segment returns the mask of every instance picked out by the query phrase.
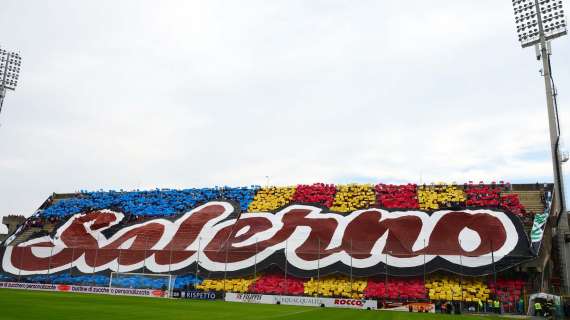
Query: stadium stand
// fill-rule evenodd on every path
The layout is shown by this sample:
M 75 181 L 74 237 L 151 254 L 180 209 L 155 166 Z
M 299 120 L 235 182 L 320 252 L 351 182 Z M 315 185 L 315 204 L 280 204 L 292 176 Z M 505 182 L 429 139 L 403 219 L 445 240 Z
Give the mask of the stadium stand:
M 196 286 L 197 289 L 205 291 L 225 291 L 241 293 L 251 292 L 250 288 L 251 288 L 253 283 L 259 278 L 257 276 L 256 278 L 250 277 L 244 278 L 218 279 L 206 279 L 201 283 Z
M 417 192 L 417 185 L 413 184 L 401 185 L 383 184 L 379 184 L 375 186 L 377 202 L 380 207 L 389 208 L 397 208 L 415 209 L 419 208 Z
M 360 279 L 354 279 L 351 281 L 347 276 L 327 276 L 319 279 L 317 278 L 312 278 L 304 284 L 304 294 L 311 296 L 338 297 L 343 297 L 357 299 L 361 299 L 364 295 L 363 293 L 367 284 L 366 280 Z
M 518 279 L 498 278 L 496 284 L 491 279 L 488 283 L 490 294 L 499 297 L 500 301 L 508 305 L 508 307 L 513 308 L 515 304 L 524 293 L 525 281 L 522 279 Z
M 398 300 L 424 300 L 426 297 L 426 288 L 424 285 L 423 279 L 419 278 L 396 278 L 392 277 L 387 279 L 377 278 L 372 278 L 368 279 L 367 285 L 363 295 L 367 298 L 385 299 Z
M 431 275 L 426 281 L 425 287 L 428 291 L 429 299 L 434 300 L 461 301 L 469 302 L 473 301 L 476 302 L 480 300 L 485 301 L 490 298 L 490 291 L 483 279 L 477 278 L 464 278 L 462 279 L 457 276 L 443 275 Z
M 443 209 L 476 209 L 483 208 L 502 209 L 519 217 L 529 225 L 534 213 L 545 211 L 545 195 L 550 189 L 532 185 L 517 186 L 506 183 L 475 184 L 471 182 L 463 185 L 449 184 L 418 185 L 414 184 L 397 185 L 387 184 L 355 184 L 337 185 L 321 183 L 281 187 L 268 186 L 196 188 L 179 190 L 159 189 L 148 191 L 100 191 L 51 196 L 35 214 L 24 222 L 12 236 L 11 246 L 19 245 L 29 240 L 48 235 L 53 236 L 57 227 L 63 225 L 74 214 L 110 208 L 123 213 L 126 217 L 112 230 L 117 230 L 159 217 L 173 220 L 189 210 L 213 200 L 228 200 L 237 205 L 242 212 L 274 212 L 294 203 L 318 205 L 343 214 L 366 208 L 382 208 L 402 210 L 422 210 L 428 212 Z M 424 277 L 375 276 L 350 278 L 340 274 L 302 278 L 272 270 L 258 270 L 255 279 L 251 276 L 222 279 L 219 273 L 213 278 L 206 272 L 198 273 L 176 274 L 174 289 L 191 288 L 206 291 L 230 291 L 234 292 L 355 298 L 385 299 L 403 301 L 443 300 L 469 302 L 486 301 L 496 296 L 509 308 L 522 296 L 531 279 L 499 275 L 496 283 L 489 277 L 463 277 L 437 271 Z M 0 281 L 109 286 L 109 273 L 83 274 L 76 270 L 50 274 L 20 275 L 5 272 L 0 274 Z M 130 288 L 164 288 L 164 278 L 146 279 L 125 276 L 117 279 L 119 286 Z M 129 248 L 124 249 L 122 259 L 129 259 L 129 249 L 138 249 L 136 255 L 151 248 L 142 241 L 132 241 Z M 156 231 L 147 231 L 144 236 L 151 238 Z M 77 242 L 77 248 L 87 248 L 81 242 Z M 86 230 L 77 229 L 69 232 L 81 232 Z
M 19 277 L 0 274 L 0 281 L 7 281 L 33 283 L 53 284 L 81 285 L 107 287 L 110 283 L 110 279 L 109 275 L 86 275 L 66 273 L 58 273 L 60 274 L 46 275 L 23 276 Z M 147 288 L 159 289 L 166 285 L 168 280 L 164 278 L 151 279 L 138 276 L 124 276 L 124 275 L 115 279 L 113 284 L 117 287 L 142 289 Z M 200 284 L 203 280 L 191 275 L 180 276 L 174 277 L 174 289 L 180 289 L 194 287 Z
M 418 186 L 414 184 L 401 185 L 379 184 L 374 186 L 365 184 L 336 185 L 320 183 L 309 185 L 298 185 L 294 187 L 223 187 L 186 189 L 182 190 L 158 189 L 150 191 L 134 191 L 82 192 L 53 199 L 50 205 L 38 211 L 38 215 L 26 221 L 26 228 L 38 228 L 45 231 L 45 224 L 52 229 L 59 222 L 76 213 L 103 208 L 114 208 L 134 218 L 138 217 L 175 216 L 208 201 L 223 199 L 235 201 L 244 212 L 260 212 L 273 211 L 292 203 L 305 203 L 322 205 L 336 212 L 348 212 L 373 206 L 388 208 L 434 210 L 452 207 L 502 207 L 518 215 L 523 215 L 527 210 L 534 213 L 544 211 L 543 191 L 511 191 L 508 185 L 465 184 L 463 190 L 457 185 L 438 184 Z
M 544 192 L 539 190 L 526 190 L 512 191 L 508 190 L 501 193 L 504 195 L 508 195 L 512 194 L 517 195 L 521 205 L 525 208 L 525 211 L 532 212 L 543 212 L 545 208 L 544 196 Z
M 273 294 L 286 295 L 303 295 L 304 291 L 304 280 L 302 279 L 290 276 L 285 278 L 284 274 L 278 274 L 270 273 L 261 276 L 253 285 L 250 290 L 255 293 Z
M 335 185 L 329 184 L 320 183 L 316 183 L 311 185 L 299 185 L 296 187 L 296 191 L 293 197 L 293 202 L 308 203 L 319 204 L 329 208 L 333 205 L 335 195 L 337 190 Z
M 355 184 L 343 185 L 337 186 L 337 192 L 335 196 L 333 205 L 330 209 L 335 212 L 341 212 L 343 213 L 355 211 L 359 209 L 369 208 L 375 204 L 376 198 L 373 187 L 374 186 L 365 184 L 361 185 Z
M 13 243 L 13 245 L 17 245 L 27 240 L 35 234 L 42 231 L 42 227 L 31 227 L 27 228 L 17 236 Z
M 250 205 L 248 211 L 251 212 L 271 212 L 280 208 L 290 203 L 292 200 L 295 193 L 296 189 L 295 187 L 266 187 L 258 190 L 258 191 Z
M 232 200 L 240 204 L 241 210 L 246 211 L 256 192 L 259 188 L 257 186 L 236 188 L 226 187 L 186 189 L 182 190 L 158 189 L 150 191 L 118 192 L 114 191 L 104 192 L 81 192 L 77 196 L 57 201 L 42 212 L 42 216 L 49 217 L 64 217 L 90 209 L 103 208 L 116 208 L 128 214 L 135 216 L 171 216 L 192 208 L 198 205 L 214 199 L 225 199 Z
M 477 185 L 475 185 L 471 182 L 465 185 L 465 192 L 467 196 L 466 204 L 467 206 L 482 207 L 497 207 L 500 202 L 500 194 L 504 187 L 503 185 L 495 185 L 497 184 L 485 185 L 482 181 Z
M 458 207 L 464 205 L 465 197 L 464 192 L 453 185 L 447 185 L 442 183 L 427 186 L 425 185 L 419 187 L 418 192 L 419 208 L 423 210 L 436 210 L 443 208 Z
M 521 218 L 526 226 L 532 226 L 534 214 L 544 212 L 546 203 L 545 202 L 545 192 L 540 190 L 508 190 L 501 193 L 502 197 L 506 197 L 514 195 L 518 196 L 518 204 L 517 209 L 512 209 L 507 206 L 503 206 L 508 210 L 521 211 Z
M 520 203 L 518 194 L 501 194 L 500 198 L 500 202 L 499 206 L 506 209 L 514 214 L 518 216 L 523 216 L 526 212 L 524 206 Z

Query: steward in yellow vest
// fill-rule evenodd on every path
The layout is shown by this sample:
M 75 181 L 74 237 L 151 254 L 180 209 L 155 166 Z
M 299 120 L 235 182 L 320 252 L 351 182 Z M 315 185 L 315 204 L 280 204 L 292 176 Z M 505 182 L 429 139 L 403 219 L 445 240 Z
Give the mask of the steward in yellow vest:
M 497 313 L 500 313 L 500 304 L 499 300 L 494 300 L 493 302 L 493 306 L 495 310 L 493 310 Z
M 535 302 L 534 306 L 535 312 L 535 316 L 541 316 L 542 314 L 542 307 L 541 303 L 537 302 Z

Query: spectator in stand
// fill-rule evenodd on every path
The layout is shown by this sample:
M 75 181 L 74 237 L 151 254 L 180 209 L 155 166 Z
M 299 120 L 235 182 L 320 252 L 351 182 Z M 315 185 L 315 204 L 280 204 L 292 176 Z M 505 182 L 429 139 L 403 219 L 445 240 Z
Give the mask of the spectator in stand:
M 297 202 L 306 203 L 319 204 L 329 208 L 333 205 L 335 195 L 337 190 L 335 185 L 332 184 L 317 183 L 310 185 L 297 185 L 295 192 L 293 196 L 293 201 Z
M 401 185 L 395 185 L 379 184 L 374 187 L 376 192 L 378 205 L 385 208 L 398 208 L 415 209 L 419 208 L 417 193 L 417 185 L 413 184 Z
M 492 206 L 498 204 L 498 192 L 495 196 L 495 192 L 491 195 L 488 187 L 482 184 L 475 186 L 470 182 L 466 189 L 467 200 L 466 203 L 467 206 Z

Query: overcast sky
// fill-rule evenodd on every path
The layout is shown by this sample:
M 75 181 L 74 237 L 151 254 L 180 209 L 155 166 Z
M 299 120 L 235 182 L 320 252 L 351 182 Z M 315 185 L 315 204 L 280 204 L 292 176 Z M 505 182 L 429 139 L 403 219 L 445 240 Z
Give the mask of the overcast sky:
M 483 0 L 333 1 L 247 1 L 120 1 L 2 0 L 0 15 L 0 46 L 20 51 L 23 58 L 21 80 L 17 91 L 8 93 L 0 119 L 0 215 L 15 214 L 29 215 L 53 192 L 72 192 L 77 190 L 175 188 L 222 185 L 265 184 L 267 175 L 271 184 L 373 182 L 487 181 L 504 179 L 513 182 L 552 181 L 543 79 L 532 49 L 522 50 L 516 38 L 511 1 Z M 553 70 L 559 92 L 559 103 L 564 140 L 570 139 L 570 37 L 553 42 Z

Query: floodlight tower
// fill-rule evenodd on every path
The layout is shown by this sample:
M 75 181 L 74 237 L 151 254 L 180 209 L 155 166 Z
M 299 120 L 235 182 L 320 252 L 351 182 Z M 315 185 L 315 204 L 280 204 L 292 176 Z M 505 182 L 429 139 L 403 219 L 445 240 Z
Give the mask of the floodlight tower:
M 14 91 L 17 85 L 18 81 L 21 63 L 21 58 L 19 53 L 8 51 L 0 47 L 0 114 L 2 110 L 3 101 L 6 94 L 6 90 L 10 90 Z
M 550 60 L 551 50 L 550 41 L 567 33 L 567 23 L 565 19 L 561 0 L 512 0 L 517 28 L 518 37 L 523 48 L 534 46 L 538 60 L 542 59 L 543 70 L 542 74 L 544 78 L 546 93 L 552 159 L 554 180 L 554 200 L 552 208 L 558 213 L 557 220 L 558 229 L 557 240 L 559 249 L 562 290 L 565 294 L 569 292 L 569 266 L 566 261 L 567 248 L 565 239 L 568 232 L 568 217 L 566 211 L 564 188 L 561 165 L 560 140 L 560 129 L 556 99 L 556 91 L 551 71 L 551 64 Z

